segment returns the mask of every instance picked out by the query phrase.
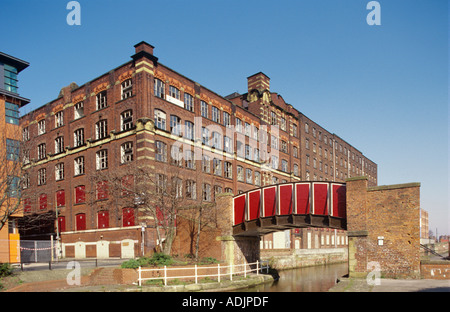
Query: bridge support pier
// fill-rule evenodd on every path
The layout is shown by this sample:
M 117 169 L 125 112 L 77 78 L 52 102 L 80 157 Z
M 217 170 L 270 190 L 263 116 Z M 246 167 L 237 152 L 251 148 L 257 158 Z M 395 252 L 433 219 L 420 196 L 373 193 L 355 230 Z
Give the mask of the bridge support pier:
M 253 263 L 260 259 L 260 236 L 233 236 L 233 194 L 227 193 L 223 194 L 218 194 L 216 198 L 216 203 L 218 210 L 223 217 L 219 225 L 219 228 L 222 235 L 216 237 L 216 240 L 221 242 L 221 261 L 225 262 L 229 265 L 234 264 Z
M 372 276 L 399 277 L 418 277 L 420 272 L 420 183 L 412 183 L 372 187 L 368 187 L 367 177 L 355 177 L 347 180 L 346 200 L 347 206 L 347 216 L 349 272 L 349 277 L 366 277 L 370 272 Z

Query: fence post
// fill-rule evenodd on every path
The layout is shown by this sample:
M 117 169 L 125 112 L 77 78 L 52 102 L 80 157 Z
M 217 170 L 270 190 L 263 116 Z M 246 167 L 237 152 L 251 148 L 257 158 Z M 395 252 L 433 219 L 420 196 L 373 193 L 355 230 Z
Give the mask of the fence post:
M 164 283 L 166 287 L 167 285 L 167 268 L 168 267 L 164 266 Z
M 138 283 L 140 287 L 141 285 L 141 266 L 139 266 L 138 271 Z
M 218 281 L 220 284 L 220 263 L 218 263 Z
M 244 275 L 245 279 L 247 274 L 246 273 L 246 262 L 244 259 Z
M 257 267 L 256 272 L 257 270 L 257 275 L 259 275 L 259 260 L 257 260 L 256 263 Z
M 195 264 L 195 283 L 196 285 L 198 281 L 197 278 L 197 264 Z
M 232 281 L 233 266 L 233 264 L 230 264 L 230 281 Z

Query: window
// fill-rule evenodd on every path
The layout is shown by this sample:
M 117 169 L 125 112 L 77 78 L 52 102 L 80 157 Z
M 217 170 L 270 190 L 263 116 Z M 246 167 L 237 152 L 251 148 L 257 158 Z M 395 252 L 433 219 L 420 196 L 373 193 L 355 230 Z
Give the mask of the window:
M 255 172 L 255 185 L 257 186 L 261 186 L 261 176 L 260 172 Z
M 202 186 L 202 199 L 205 201 L 211 201 L 211 186 L 209 184 L 203 183 Z
M 252 150 L 250 146 L 249 145 L 245 145 L 245 159 L 252 160 Z
M 202 127 L 202 144 L 207 145 L 209 145 L 209 130 L 208 128 Z
M 165 87 L 164 83 L 160 80 L 155 78 L 154 85 L 154 95 L 160 98 L 164 98 L 165 94 Z
M 206 173 L 210 173 L 210 157 L 206 155 L 203 155 L 202 158 L 202 171 Z
M 201 102 L 201 116 L 207 118 L 208 118 L 209 114 L 208 116 L 208 104 L 206 102 L 202 101 Z
M 288 161 L 283 159 L 281 163 L 281 170 L 284 172 L 288 172 Z
M 99 181 L 101 182 L 97 182 L 96 189 L 96 199 L 99 200 L 107 199 L 108 197 L 108 185 L 107 181 Z
M 80 118 L 83 117 L 84 117 L 84 102 L 79 102 L 74 105 L 74 118 L 75 120 Z
M 221 135 L 219 133 L 214 131 L 213 133 L 212 131 L 212 139 L 211 137 L 212 143 L 212 147 L 216 148 L 217 149 L 221 149 Z
M 86 218 L 84 213 L 80 213 L 76 215 L 76 229 L 77 231 L 86 230 Z
M 166 113 L 158 109 L 155 109 L 154 111 L 155 125 L 157 129 L 166 130 Z
M 186 198 L 191 199 L 196 199 L 196 182 L 191 180 L 187 180 L 186 183 Z
M 58 181 L 63 180 L 64 178 L 64 163 L 59 163 L 55 165 L 55 180 Z
M 56 128 L 60 127 L 64 125 L 64 112 L 62 111 L 60 111 L 55 114 L 55 128 Z
M 100 121 L 96 123 L 95 128 L 96 131 L 95 136 L 96 140 L 104 138 L 107 136 L 108 129 L 107 128 L 107 120 L 100 120 Z
M 237 180 L 243 182 L 244 182 L 244 171 L 243 167 L 239 166 L 237 166 Z
M 132 110 L 127 110 L 122 113 L 121 114 L 121 131 L 123 131 L 130 130 L 133 126 L 133 117 Z
M 191 169 L 195 169 L 194 152 L 190 150 L 186 150 L 185 153 L 185 162 L 186 168 Z
M 242 127 L 243 129 L 242 124 L 242 120 L 238 118 L 236 118 L 236 130 L 237 132 L 242 133 L 243 130 Z
M 165 175 L 161 174 L 156 174 L 156 193 L 159 194 L 166 194 L 167 186 L 167 178 Z
M 298 128 L 296 124 L 292 124 L 292 133 L 293 137 L 298 137 Z
M 305 132 L 308 133 L 309 133 L 309 124 L 307 123 L 305 123 Z
M 231 138 L 226 136 L 224 138 L 224 151 L 228 153 L 233 153 L 233 142 Z
M 212 106 L 212 115 L 211 119 L 216 122 L 219 123 L 220 123 L 220 112 L 219 108 L 218 108 L 214 106 Z
M 165 162 L 167 161 L 167 147 L 166 143 L 160 141 L 156 141 L 156 161 Z
M 74 175 L 76 176 L 84 174 L 85 171 L 84 166 L 84 158 L 85 157 L 81 156 L 74 159 Z
M 272 168 L 274 169 L 278 169 L 279 165 L 278 161 L 278 157 L 274 156 L 271 156 Z
M 122 222 L 123 227 L 134 226 L 135 224 L 134 208 L 123 208 L 122 211 L 122 216 L 123 224 Z
M 295 146 L 293 146 L 293 157 L 298 158 L 298 148 Z
M 187 109 L 189 111 L 194 112 L 194 99 L 192 95 L 188 93 L 184 93 L 184 103 L 185 109 Z
M 5 120 L 6 122 L 11 124 L 18 125 L 19 123 L 19 105 L 8 102 L 5 102 Z
M 193 123 L 189 121 L 185 121 L 185 130 L 184 137 L 191 140 L 194 140 L 194 125 Z
M 120 157 L 122 164 L 124 164 L 133 161 L 133 142 L 124 142 L 120 147 Z
M 10 139 L 6 139 L 6 159 L 9 160 L 13 161 L 17 161 L 19 160 L 20 148 L 20 141 Z
M 253 128 L 253 139 L 254 139 L 258 141 L 259 137 L 258 139 L 259 134 L 259 130 L 255 125 Z
M 64 152 L 64 138 L 62 136 L 55 138 L 55 154 L 58 154 Z
M 281 141 L 281 151 L 285 153 L 288 153 L 288 145 L 286 141 Z
M 31 200 L 30 198 L 26 198 L 25 200 L 24 198 L 24 212 L 27 213 L 31 212 Z
M 223 112 L 223 120 L 224 126 L 229 127 L 231 127 L 231 117 L 229 113 L 227 112 Z
M 121 85 L 121 88 L 122 100 L 126 99 L 132 96 L 133 94 L 132 89 L 132 79 L 128 79 L 124 81 L 123 81 Z
M 107 228 L 109 228 L 109 212 L 107 211 L 99 211 L 97 214 L 97 224 L 98 229 Z
M 56 193 L 56 203 L 57 207 L 64 207 L 65 205 L 65 191 L 63 190 L 58 190 Z
M 20 182 L 20 178 L 15 176 L 7 176 L 7 180 L 6 191 L 7 197 L 12 198 L 18 198 L 20 195 L 20 191 L 19 186 Z
M 17 76 L 18 72 L 18 70 L 14 67 L 10 65 L 4 64 L 4 89 L 11 92 L 16 93 L 18 92 L 17 82 L 18 82 Z
M 252 184 L 253 182 L 252 170 L 250 169 L 246 169 L 246 183 Z
M 45 119 L 38 121 L 38 135 L 41 135 L 45 133 L 46 131 L 45 123 Z
M 279 124 L 277 122 L 277 116 L 275 112 L 271 111 L 270 114 L 270 121 L 271 125 L 275 125 Z
M 232 179 L 233 175 L 232 174 L 232 164 L 233 163 L 225 161 L 227 162 L 224 163 L 224 175 L 227 179 L 228 178 Z
M 39 208 L 40 210 L 44 210 L 47 209 L 47 194 L 41 194 L 39 197 Z
M 171 164 L 177 166 L 181 167 L 183 163 L 182 162 L 183 157 L 182 154 L 182 150 L 179 146 L 175 145 L 172 145 L 171 150 Z
M 170 117 L 170 130 L 172 134 L 180 136 L 181 134 L 181 120 L 178 116 L 172 115 Z
M 214 158 L 213 161 L 213 173 L 216 175 L 221 175 L 222 171 L 222 161 L 216 158 Z
M 249 123 L 245 122 L 244 128 L 244 132 L 246 136 L 250 137 L 251 133 L 251 125 Z
M 272 135 L 271 138 L 271 147 L 277 150 L 278 150 L 278 138 Z
M 99 92 L 96 96 L 96 110 L 99 110 L 104 108 L 107 107 L 107 90 Z
M 245 151 L 243 143 L 241 141 L 237 141 L 236 146 L 236 148 L 237 156 L 242 157 L 244 157 L 245 153 Z
M 174 98 L 178 100 L 180 99 L 180 90 L 177 88 L 173 86 L 169 86 L 169 95 Z
M 293 171 L 294 176 L 299 176 L 299 168 L 297 164 L 294 164 Z
M 80 185 L 75 188 L 75 204 L 77 204 L 84 203 L 86 198 L 85 193 L 85 187 L 84 185 Z
M 286 119 L 284 118 L 280 118 L 280 129 L 286 131 Z
M 46 144 L 44 143 L 42 143 L 38 145 L 38 160 L 41 160 L 46 158 Z
M 260 162 L 260 153 L 259 149 L 255 148 L 254 151 L 254 156 L 253 160 L 256 162 Z
M 29 127 L 24 127 L 22 131 L 22 135 L 23 141 L 29 141 L 30 139 Z
M 99 170 L 106 169 L 108 166 L 108 152 L 105 148 L 105 150 L 101 150 L 96 153 L 96 169 Z
M 74 131 L 74 147 L 79 147 L 83 145 L 84 145 L 84 130 L 85 129 L 81 128 Z

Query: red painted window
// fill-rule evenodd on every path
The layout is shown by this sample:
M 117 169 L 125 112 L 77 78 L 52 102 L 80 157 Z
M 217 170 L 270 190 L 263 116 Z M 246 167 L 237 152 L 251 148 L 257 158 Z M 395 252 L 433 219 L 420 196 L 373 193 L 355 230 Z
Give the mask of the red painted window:
M 135 224 L 134 208 L 123 208 L 122 214 L 123 226 L 124 227 L 130 226 L 134 226 Z
M 97 197 L 96 195 L 97 200 L 107 199 L 108 197 L 108 186 L 107 181 L 102 181 L 97 183 L 96 191 Z
M 56 192 L 56 199 L 57 207 L 61 207 L 65 206 L 65 192 L 64 190 L 60 190 Z
M 39 208 L 40 210 L 44 210 L 47 209 L 47 194 L 41 194 L 39 198 Z
M 58 219 L 58 229 L 60 233 L 66 231 L 65 216 L 59 216 Z
M 31 200 L 30 198 L 26 198 L 25 200 L 24 198 L 24 212 L 27 213 L 31 212 Z
M 98 229 L 107 228 L 109 228 L 109 212 L 107 211 L 99 211 L 97 216 L 98 222 Z
M 76 215 L 76 230 L 78 231 L 82 230 L 86 230 L 86 217 L 84 213 L 81 213 Z
M 85 186 L 83 185 L 79 186 L 78 185 L 75 189 L 75 204 L 82 203 L 86 202 L 85 201 Z

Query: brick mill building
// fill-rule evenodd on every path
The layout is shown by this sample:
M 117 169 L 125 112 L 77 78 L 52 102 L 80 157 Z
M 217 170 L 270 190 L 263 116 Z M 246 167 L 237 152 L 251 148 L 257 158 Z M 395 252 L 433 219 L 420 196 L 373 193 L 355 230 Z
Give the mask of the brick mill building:
M 58 219 L 54 231 L 63 243 L 62 255 L 68 257 L 125 257 L 139 255 L 155 247 L 156 237 L 150 221 L 140 217 L 138 208 L 122 206 L 110 198 L 109 193 L 89 179 L 90 174 L 120 170 L 136 164 L 146 164 L 155 172 L 156 179 L 167 180 L 174 171 L 180 183 L 180 195 L 187 202 L 213 202 L 216 194 L 226 192 L 239 193 L 270 184 L 304 180 L 325 181 L 342 181 L 355 176 L 367 176 L 369 186 L 377 186 L 377 165 L 340 137 L 317 124 L 285 101 L 281 95 L 270 91 L 270 78 L 261 72 L 248 77 L 248 92 L 244 94 L 235 93 L 224 97 L 167 67 L 161 64 L 153 54 L 154 47 L 144 42 L 135 45 L 135 53 L 128 62 L 80 86 L 74 83 L 62 89 L 56 99 L 21 117 L 24 139 L 32 145 L 27 165 L 26 188 L 36 195 L 24 199 L 25 214 L 36 214 L 53 211 Z M 194 149 L 202 151 L 201 156 L 194 154 Z M 184 249 L 176 251 L 182 254 L 187 253 Z M 176 235 L 184 236 L 181 230 Z

